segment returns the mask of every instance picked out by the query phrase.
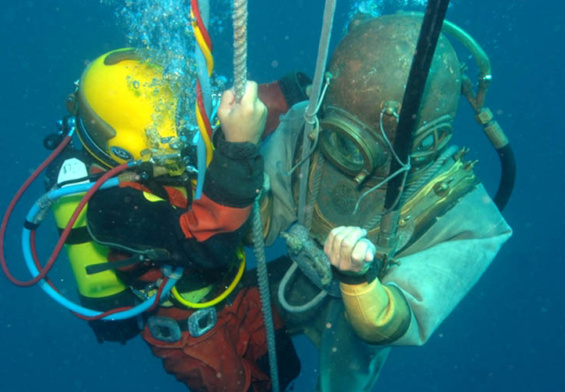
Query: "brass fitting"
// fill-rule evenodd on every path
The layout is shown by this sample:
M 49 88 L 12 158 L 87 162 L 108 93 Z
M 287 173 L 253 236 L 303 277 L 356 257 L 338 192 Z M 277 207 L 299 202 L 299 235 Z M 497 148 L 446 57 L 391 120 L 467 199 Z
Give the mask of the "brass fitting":
M 494 121 L 484 126 L 483 129 L 485 133 L 493 145 L 497 150 L 507 145 L 509 141 L 499 124 L 495 121 Z
M 492 112 L 489 108 L 483 108 L 483 109 L 479 111 L 475 117 L 476 121 L 480 124 L 483 125 L 487 124 L 493 120 L 494 116 Z

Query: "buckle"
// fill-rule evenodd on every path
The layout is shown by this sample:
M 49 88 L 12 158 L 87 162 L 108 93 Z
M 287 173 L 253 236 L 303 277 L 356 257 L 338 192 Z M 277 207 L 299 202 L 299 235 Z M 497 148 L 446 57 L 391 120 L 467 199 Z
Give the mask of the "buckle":
M 158 316 L 152 316 L 147 319 L 147 324 L 150 333 L 153 338 L 165 342 L 176 342 L 180 340 L 182 336 L 182 331 L 176 320 L 168 317 Z
M 199 337 L 205 334 L 215 326 L 217 321 L 217 315 L 215 307 L 207 307 L 209 308 L 200 309 L 194 312 L 187 320 L 188 324 L 188 330 L 191 336 L 195 337 Z

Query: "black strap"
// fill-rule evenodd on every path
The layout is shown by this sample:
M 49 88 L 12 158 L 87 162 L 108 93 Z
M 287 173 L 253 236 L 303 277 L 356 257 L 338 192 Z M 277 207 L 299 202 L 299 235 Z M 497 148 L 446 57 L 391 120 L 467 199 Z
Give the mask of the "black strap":
M 377 266 L 378 263 L 372 263 L 370 268 L 363 274 L 349 274 L 342 272 L 338 271 L 335 267 L 332 267 L 333 272 L 335 277 L 341 282 L 346 284 L 355 285 L 366 283 L 371 283 L 378 277 L 379 273 L 379 269 Z
M 290 107 L 299 102 L 305 101 L 309 98 L 306 92 L 307 86 L 312 84 L 312 80 L 305 74 L 301 72 L 290 72 L 277 81 L 279 85 L 282 93 L 287 103 L 288 107 Z
M 94 264 L 86 266 L 86 274 L 90 275 L 111 270 L 127 267 L 138 263 L 145 260 L 144 256 L 139 255 L 135 255 L 135 256 L 119 261 Z
M 86 226 L 82 226 L 84 227 L 73 228 L 70 232 L 65 242 L 66 245 L 75 245 L 87 243 L 92 241 L 92 238 L 88 232 Z M 59 228 L 59 235 L 61 235 L 64 230 Z

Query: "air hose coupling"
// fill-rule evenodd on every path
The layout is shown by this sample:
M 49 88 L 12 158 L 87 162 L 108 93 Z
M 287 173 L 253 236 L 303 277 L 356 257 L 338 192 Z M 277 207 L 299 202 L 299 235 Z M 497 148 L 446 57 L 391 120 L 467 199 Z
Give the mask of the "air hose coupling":
M 509 141 L 498 122 L 494 120 L 494 116 L 491 110 L 487 108 L 482 108 L 475 117 L 476 121 L 483 126 L 483 130 L 495 148 L 499 150 L 510 142 Z

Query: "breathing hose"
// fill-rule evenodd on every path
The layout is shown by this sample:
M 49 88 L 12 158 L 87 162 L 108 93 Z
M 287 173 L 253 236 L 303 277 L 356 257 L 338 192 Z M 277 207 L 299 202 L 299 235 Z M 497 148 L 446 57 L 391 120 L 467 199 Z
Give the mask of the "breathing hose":
M 498 122 L 494 120 L 494 116 L 490 110 L 484 107 L 484 103 L 486 98 L 486 93 L 492 78 L 490 61 L 486 53 L 474 39 L 469 34 L 459 27 L 452 23 L 446 20 L 442 31 L 452 36 L 471 52 L 479 70 L 478 81 L 478 85 L 475 93 L 473 89 L 473 84 L 466 75 L 463 75 L 462 92 L 472 107 L 475 112 L 477 121 L 483 128 L 483 130 L 491 143 L 496 150 L 499 157 L 501 168 L 500 179 L 498 189 L 493 199 L 500 211 L 503 211 L 513 191 L 516 173 L 516 165 L 514 153 L 509 141 Z
M 214 60 L 212 54 L 212 42 L 207 30 L 209 19 L 209 0 L 191 0 L 191 10 L 192 28 L 196 41 L 195 53 L 198 75 L 196 86 L 196 106 L 195 111 L 200 132 L 197 144 L 198 173 L 196 189 L 194 199 L 196 200 L 200 199 L 202 195 L 206 169 L 210 162 L 213 154 L 212 135 L 212 130 L 209 113 L 211 113 L 212 108 L 211 99 L 211 88 L 210 77 L 214 68 Z
M 42 290 L 57 302 L 73 312 L 79 317 L 87 319 L 121 320 L 137 316 L 155 306 L 161 296 L 166 296 L 182 274 L 182 268 L 178 268 L 163 282 L 164 286 L 158 293 L 135 307 L 119 309 L 115 311 L 103 312 L 86 308 L 67 299 L 56 290 L 47 279 L 46 275 L 60 252 L 67 238 L 79 215 L 92 195 L 99 189 L 105 189 L 118 186 L 120 181 L 114 175 L 137 164 L 138 163 L 122 164 L 105 173 L 101 178 L 94 183 L 78 184 L 52 190 L 38 200 L 31 208 L 26 217 L 26 222 L 22 231 L 21 242 L 25 263 L 33 278 L 29 283 L 37 281 Z M 35 230 L 55 201 L 64 196 L 79 194 L 87 192 L 77 207 L 65 228 L 61 234 L 60 238 L 45 267 L 41 268 L 35 259 L 34 240 L 34 234 Z
M 514 153 L 509 142 L 505 145 L 496 149 L 500 159 L 501 165 L 501 176 L 497 192 L 493 199 L 500 211 L 503 211 L 513 191 L 516 173 L 516 165 Z
M 54 262 L 54 258 L 50 263 L 47 263 L 41 272 L 31 280 L 23 281 L 16 278 L 9 270 L 5 256 L 5 240 L 8 224 L 12 214 L 17 204 L 20 200 L 22 196 L 41 173 L 64 149 L 70 142 L 74 132 L 74 128 L 69 134 L 65 136 L 60 144 L 38 168 L 36 168 L 30 176 L 19 189 L 9 205 L 3 217 L 0 229 L 0 265 L 4 273 L 10 282 L 15 285 L 21 287 L 29 287 L 34 285 L 46 277 Z

